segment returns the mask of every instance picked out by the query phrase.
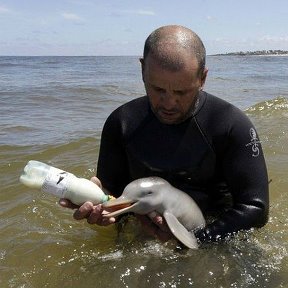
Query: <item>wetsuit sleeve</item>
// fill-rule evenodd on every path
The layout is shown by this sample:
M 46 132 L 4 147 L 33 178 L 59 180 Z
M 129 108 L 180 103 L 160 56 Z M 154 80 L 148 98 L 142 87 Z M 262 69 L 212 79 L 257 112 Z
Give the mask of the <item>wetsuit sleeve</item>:
M 121 123 L 122 122 L 118 121 L 117 113 L 113 112 L 107 119 L 103 128 L 101 138 L 100 148 L 97 166 L 97 176 L 100 180 L 104 188 L 112 195 L 116 197 L 120 196 L 129 180 L 126 180 L 129 178 L 128 173 L 129 172 L 125 150 L 123 144 L 123 137 L 121 131 Z
M 268 179 L 265 161 L 260 141 L 255 129 L 246 115 L 241 113 L 237 116 L 237 120 L 233 119 L 233 124 L 230 129 L 227 144 L 223 152 L 221 164 L 224 172 L 224 177 L 228 185 L 228 189 L 231 191 L 233 202 L 233 207 L 222 214 L 217 220 L 212 223 L 207 225 L 206 228 L 197 232 L 197 236 L 200 241 L 216 241 L 241 230 L 246 230 L 255 227 L 260 227 L 266 224 L 268 218 L 269 202 Z

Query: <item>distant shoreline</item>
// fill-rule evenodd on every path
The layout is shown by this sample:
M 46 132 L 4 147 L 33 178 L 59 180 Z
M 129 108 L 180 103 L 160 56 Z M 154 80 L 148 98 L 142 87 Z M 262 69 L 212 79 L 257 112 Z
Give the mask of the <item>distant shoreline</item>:
M 233 52 L 221 54 L 214 54 L 210 56 L 288 56 L 288 51 L 282 50 L 259 50 L 257 51 L 250 51 L 242 52 L 244 51 L 237 52 Z
M 208 54 L 207 56 L 211 57 L 216 56 L 288 56 L 288 51 L 284 50 L 261 50 L 257 51 L 250 51 L 242 52 L 244 51 L 234 52 L 225 53 L 213 54 Z M 69 58 L 78 57 L 108 57 L 106 58 L 113 57 L 135 57 L 139 58 L 143 56 L 141 55 L 0 55 L 0 58 L 4 58 L 11 57 L 20 58 L 39 57 L 37 58 L 46 57 L 56 57 L 54 58 L 61 57 L 65 57 Z

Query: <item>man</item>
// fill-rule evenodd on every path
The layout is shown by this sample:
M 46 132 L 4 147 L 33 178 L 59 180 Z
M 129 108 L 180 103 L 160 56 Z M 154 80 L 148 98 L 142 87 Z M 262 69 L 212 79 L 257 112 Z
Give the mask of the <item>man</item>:
M 97 174 L 92 180 L 105 189 L 108 193 L 118 197 L 129 182 L 142 177 L 157 176 L 164 178 L 174 186 L 190 195 L 198 204 L 205 215 L 210 215 L 211 211 L 220 209 L 213 221 L 196 233 L 200 241 L 216 241 L 240 230 L 263 226 L 267 221 L 269 206 L 267 171 L 261 145 L 255 129 L 245 114 L 229 103 L 203 91 L 208 70 L 205 67 L 205 48 L 200 38 L 192 31 L 185 27 L 172 25 L 159 28 L 149 35 L 145 43 L 143 60 L 141 58 L 142 74 L 147 96 L 136 99 L 116 109 L 108 118 L 103 129 L 98 163 Z M 102 225 L 108 225 L 115 222 L 114 218 L 103 218 L 101 205 L 94 206 L 87 201 L 74 214 L 75 219 L 87 218 L 87 222 Z M 145 216 L 138 216 L 144 227 L 148 232 L 163 240 L 169 239 L 170 235 L 162 217 L 157 215 L 152 221 Z M 72 207 L 63 198 L 60 202 L 61 206 Z M 224 200 L 230 195 L 230 202 Z

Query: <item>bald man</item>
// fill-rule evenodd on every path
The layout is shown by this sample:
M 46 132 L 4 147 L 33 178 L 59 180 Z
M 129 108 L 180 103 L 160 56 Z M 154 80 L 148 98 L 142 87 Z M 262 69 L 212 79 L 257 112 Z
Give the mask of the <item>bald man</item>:
M 192 31 L 185 27 L 173 25 L 162 27 L 151 33 L 145 43 L 143 58 L 141 58 L 142 76 L 147 95 L 125 104 L 114 111 L 108 118 L 103 129 L 96 177 L 91 179 L 117 198 L 121 194 L 125 186 L 135 179 L 152 176 L 158 176 L 164 178 L 174 186 L 190 195 L 198 204 L 206 216 L 213 215 L 212 221 L 208 222 L 207 226 L 196 233 L 200 242 L 209 241 L 217 241 L 244 229 L 263 226 L 267 222 L 269 205 L 267 171 L 261 145 L 255 128 L 244 113 L 229 103 L 203 91 L 208 71 L 205 66 L 205 48 L 200 38 Z M 87 218 L 90 224 L 107 225 L 114 223 L 117 219 L 102 217 L 103 209 L 101 205 L 94 206 L 86 201 L 74 214 L 75 219 Z M 152 221 L 144 216 L 138 216 L 145 230 L 162 240 L 168 240 L 171 236 L 162 217 L 158 215 Z M 61 198 L 60 205 L 68 207 L 72 207 L 67 200 Z

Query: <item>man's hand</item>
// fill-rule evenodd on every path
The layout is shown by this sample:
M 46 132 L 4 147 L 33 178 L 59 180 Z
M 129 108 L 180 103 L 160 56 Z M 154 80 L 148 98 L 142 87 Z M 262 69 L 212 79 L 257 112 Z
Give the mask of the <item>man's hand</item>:
M 136 216 L 139 220 L 141 223 L 143 228 L 146 232 L 148 234 L 158 239 L 163 242 L 166 242 L 174 237 L 169 228 L 165 220 L 162 216 L 155 212 L 152 212 L 147 215 L 136 215 Z
M 94 206 L 92 202 L 86 202 L 82 205 L 79 207 L 80 206 L 74 204 L 70 201 L 67 199 L 62 198 L 59 200 L 59 204 L 63 207 L 72 209 L 76 209 L 76 210 L 73 215 L 74 219 L 79 220 L 85 219 L 86 218 L 88 223 L 91 224 L 96 224 L 102 226 L 106 226 L 115 223 L 116 219 L 113 217 L 107 218 L 102 215 L 108 213 L 103 208 L 101 204 L 95 205 Z M 100 181 L 97 177 L 93 177 L 92 176 L 91 181 L 97 185 L 101 188 L 102 188 L 102 186 Z

